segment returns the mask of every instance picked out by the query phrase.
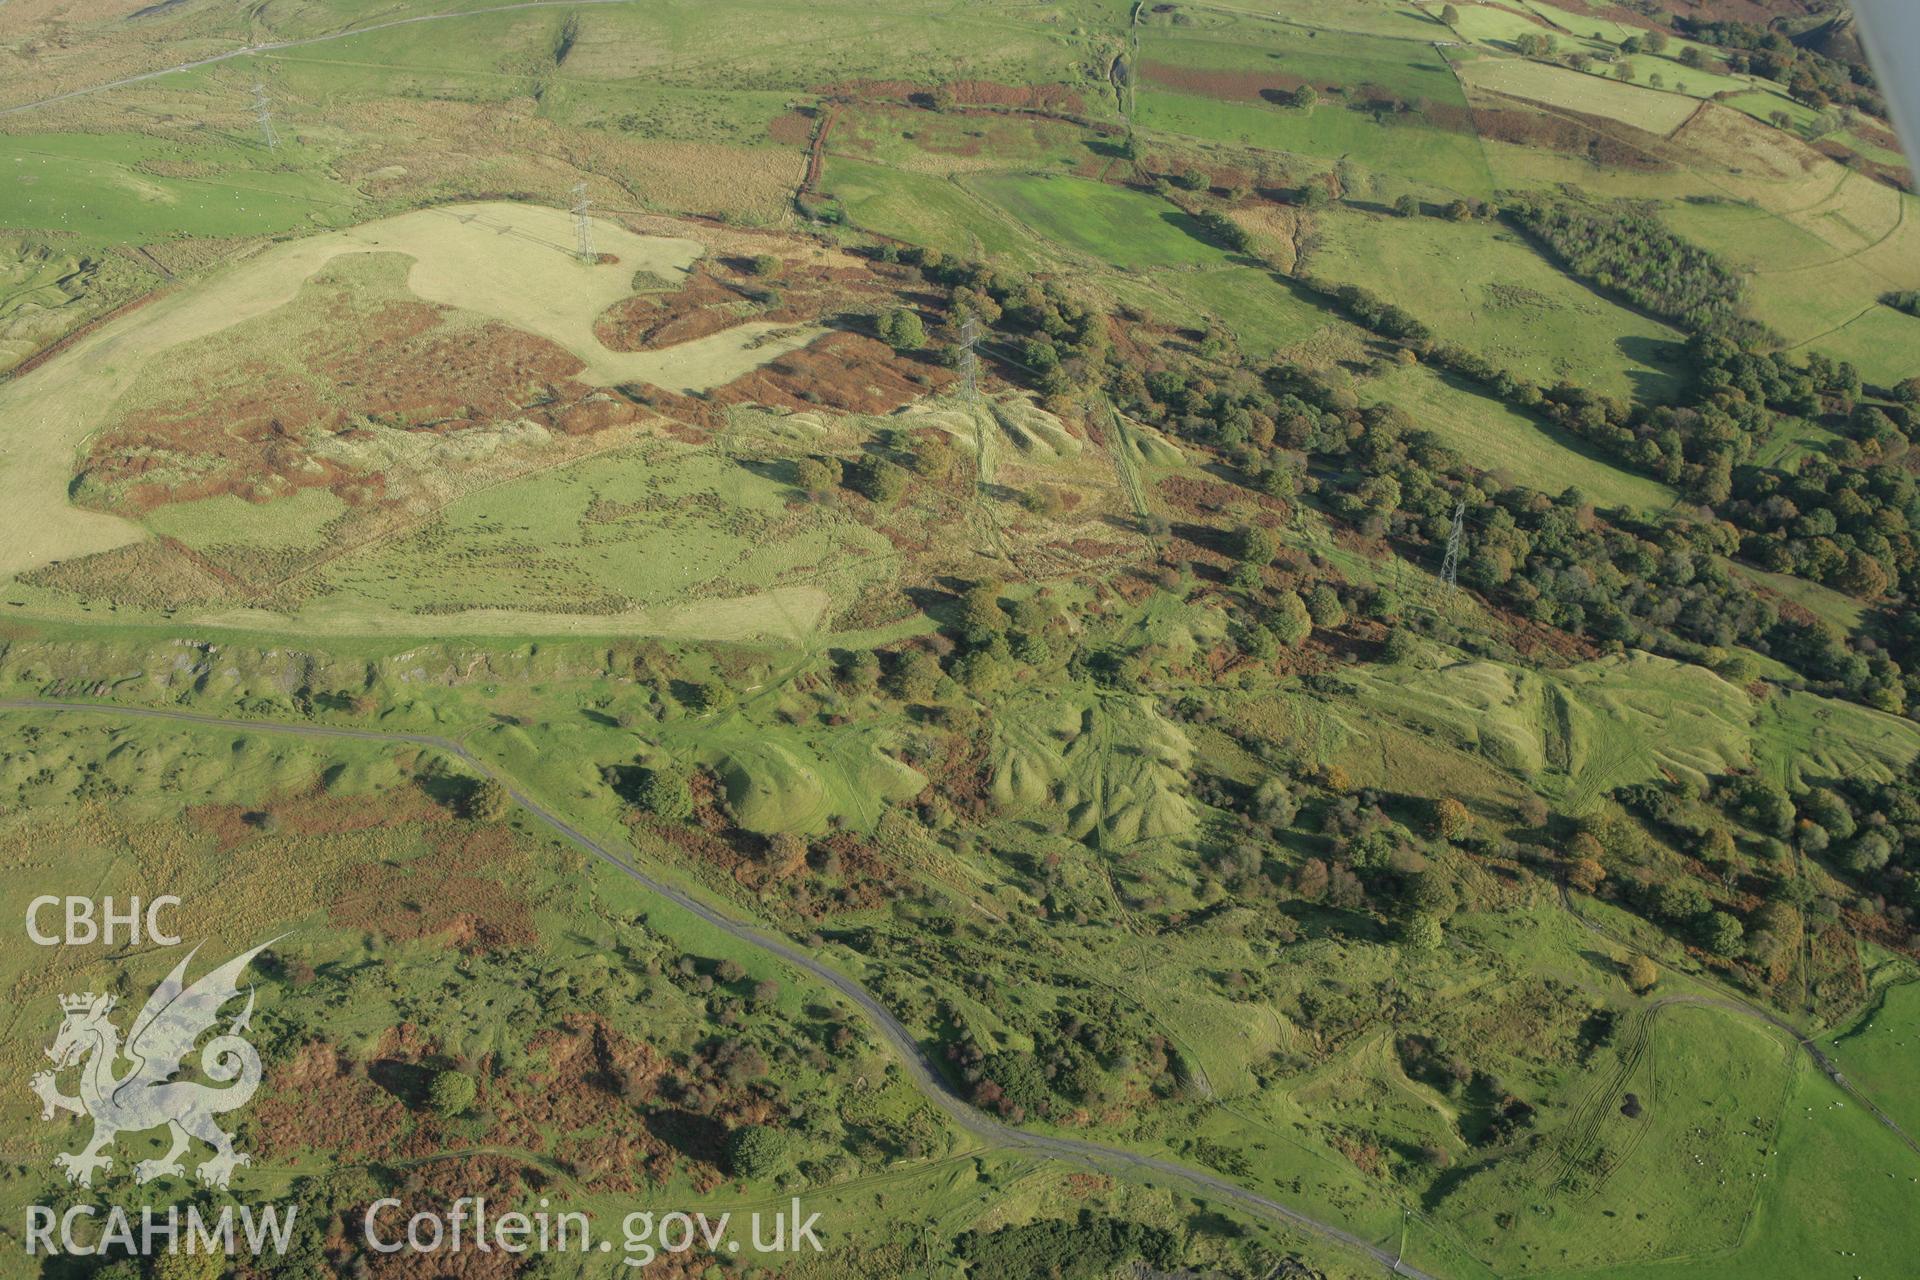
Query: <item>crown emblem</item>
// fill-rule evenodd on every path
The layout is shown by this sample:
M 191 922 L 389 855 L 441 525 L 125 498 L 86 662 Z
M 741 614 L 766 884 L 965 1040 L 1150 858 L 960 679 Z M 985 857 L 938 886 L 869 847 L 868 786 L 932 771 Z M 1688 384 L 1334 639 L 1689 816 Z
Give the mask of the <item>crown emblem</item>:
M 60 997 L 60 1003 L 63 1011 L 71 1013 L 88 1011 L 99 997 L 95 993 L 87 992 L 75 995 L 67 995 Z

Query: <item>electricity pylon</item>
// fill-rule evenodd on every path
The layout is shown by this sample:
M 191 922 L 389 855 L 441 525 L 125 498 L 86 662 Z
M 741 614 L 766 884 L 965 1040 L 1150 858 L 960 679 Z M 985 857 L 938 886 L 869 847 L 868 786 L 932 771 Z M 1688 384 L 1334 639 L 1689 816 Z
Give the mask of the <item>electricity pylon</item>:
M 1461 499 L 1456 504 L 1442 571 L 1442 577 L 1450 594 L 1457 589 L 1458 566 L 1464 531 L 1465 500 Z
M 257 80 L 253 84 L 253 105 L 264 142 L 270 150 L 277 150 L 278 138 L 272 123 L 269 99 L 264 84 Z

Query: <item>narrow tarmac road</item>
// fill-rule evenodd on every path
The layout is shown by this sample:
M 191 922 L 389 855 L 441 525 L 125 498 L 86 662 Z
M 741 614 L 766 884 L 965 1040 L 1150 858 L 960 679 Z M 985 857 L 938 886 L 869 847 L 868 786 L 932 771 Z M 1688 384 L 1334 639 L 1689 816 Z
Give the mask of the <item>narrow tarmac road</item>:
M 772 955 L 834 988 L 857 1006 L 894 1049 L 916 1089 L 966 1132 L 997 1147 L 1029 1152 L 1103 1170 L 1118 1169 L 1180 1185 L 1204 1198 L 1229 1202 L 1257 1215 L 1295 1227 L 1362 1252 L 1390 1272 L 1414 1280 L 1440 1280 L 1401 1261 L 1393 1251 L 1213 1174 L 1162 1158 L 1082 1140 L 1028 1132 L 1009 1126 L 976 1109 L 953 1089 L 906 1027 L 873 995 L 852 978 L 783 939 L 726 914 L 650 874 L 539 803 L 500 769 L 480 759 L 456 740 L 435 735 L 228 718 L 174 710 L 34 699 L 0 699 L 0 712 L 54 712 L 169 721 L 253 733 L 407 744 L 435 749 L 459 759 L 481 775 L 498 780 L 521 807 L 542 824 L 654 893 L 733 937 Z

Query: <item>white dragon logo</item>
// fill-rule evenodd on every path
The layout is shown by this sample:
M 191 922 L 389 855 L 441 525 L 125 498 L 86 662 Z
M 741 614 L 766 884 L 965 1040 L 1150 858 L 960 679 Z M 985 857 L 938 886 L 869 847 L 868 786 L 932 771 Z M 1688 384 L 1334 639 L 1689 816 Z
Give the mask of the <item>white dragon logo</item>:
M 188 986 L 184 979 L 196 947 L 153 992 L 130 1028 L 123 1052 L 118 1030 L 109 1019 L 117 1001 L 110 993 L 61 996 L 65 1019 L 47 1055 L 56 1066 L 33 1076 L 31 1087 L 43 1102 L 43 1121 L 64 1110 L 94 1120 L 93 1137 L 80 1152 L 54 1157 L 70 1183 L 90 1188 L 94 1172 L 111 1167 L 110 1151 L 118 1134 L 144 1132 L 166 1125 L 173 1143 L 164 1157 L 135 1164 L 136 1181 L 143 1184 L 165 1175 L 186 1176 L 180 1159 L 195 1137 L 214 1149 L 214 1155 L 195 1169 L 201 1184 L 226 1188 L 234 1168 L 251 1163 L 249 1155 L 235 1152 L 231 1136 L 216 1125 L 215 1116 L 244 1106 L 259 1086 L 262 1065 L 256 1049 L 244 1039 L 255 1003 L 249 987 L 245 1009 L 200 1050 L 199 1065 L 206 1076 L 229 1087 L 173 1080 L 202 1034 L 216 1025 L 221 1007 L 239 995 L 237 977 L 270 942 L 237 957 Z M 81 1063 L 78 1097 L 60 1094 L 55 1073 Z M 122 1075 L 115 1072 L 123 1056 L 130 1064 Z

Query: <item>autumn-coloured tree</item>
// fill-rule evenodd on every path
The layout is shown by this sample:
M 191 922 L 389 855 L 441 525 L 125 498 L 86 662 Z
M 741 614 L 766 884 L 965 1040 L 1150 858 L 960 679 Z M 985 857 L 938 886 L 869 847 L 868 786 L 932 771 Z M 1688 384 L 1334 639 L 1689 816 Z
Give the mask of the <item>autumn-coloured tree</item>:
M 1636 954 L 1628 963 L 1626 977 L 1629 985 L 1635 992 L 1644 993 L 1652 989 L 1658 982 L 1658 970 L 1651 960 L 1643 954 Z
M 1434 835 L 1451 842 L 1456 842 L 1464 838 L 1472 830 L 1472 814 L 1459 800 L 1452 797 L 1443 797 L 1434 802 L 1432 814 L 1432 830 Z
M 1589 894 L 1596 893 L 1606 876 L 1606 870 L 1600 862 L 1591 858 L 1578 858 L 1573 861 L 1567 870 L 1567 881 L 1570 887 Z

